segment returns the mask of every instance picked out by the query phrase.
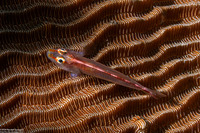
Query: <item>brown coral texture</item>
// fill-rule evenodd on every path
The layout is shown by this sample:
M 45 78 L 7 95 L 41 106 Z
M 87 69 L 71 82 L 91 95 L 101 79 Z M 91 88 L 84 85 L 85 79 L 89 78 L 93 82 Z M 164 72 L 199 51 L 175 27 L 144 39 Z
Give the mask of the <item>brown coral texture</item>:
M 151 133 L 176 132 L 200 132 L 200 17 L 200 2 L 196 0 L 14 0 L 0 0 L 0 131 L 8 132 L 12 130 L 28 132 L 138 132 Z M 125 87 L 87 75 L 81 75 L 75 78 L 71 78 L 67 72 L 59 68 L 47 58 L 46 53 L 50 48 L 66 48 L 78 51 L 86 51 L 86 57 L 101 63 L 125 74 L 148 88 L 161 92 L 168 95 L 157 100 L 142 92 Z

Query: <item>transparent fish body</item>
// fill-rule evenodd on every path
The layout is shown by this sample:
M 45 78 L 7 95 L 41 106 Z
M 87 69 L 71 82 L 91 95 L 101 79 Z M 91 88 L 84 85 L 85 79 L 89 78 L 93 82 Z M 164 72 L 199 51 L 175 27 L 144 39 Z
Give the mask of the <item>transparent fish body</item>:
M 129 77 L 111 68 L 93 60 L 86 58 L 81 55 L 77 52 L 69 50 L 61 49 L 52 49 L 47 52 L 47 54 L 48 58 L 55 63 L 56 63 L 56 65 L 62 69 L 63 69 L 72 73 L 75 73 L 72 75 L 78 75 L 82 73 L 89 75 L 108 81 L 124 86 L 130 88 L 143 91 L 143 92 L 147 93 L 153 97 L 155 98 L 164 97 L 165 95 L 157 91 L 149 89 L 146 87 L 145 87 Z M 59 62 L 59 58 L 60 60 L 61 62 Z

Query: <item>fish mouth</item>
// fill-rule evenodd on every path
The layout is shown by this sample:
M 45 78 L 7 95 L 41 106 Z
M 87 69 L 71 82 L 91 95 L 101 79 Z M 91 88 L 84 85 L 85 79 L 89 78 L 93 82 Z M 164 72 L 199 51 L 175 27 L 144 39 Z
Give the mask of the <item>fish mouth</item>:
M 50 59 L 54 59 L 54 57 L 55 59 L 54 54 L 57 53 L 57 50 L 53 49 L 49 49 L 47 52 L 47 57 Z

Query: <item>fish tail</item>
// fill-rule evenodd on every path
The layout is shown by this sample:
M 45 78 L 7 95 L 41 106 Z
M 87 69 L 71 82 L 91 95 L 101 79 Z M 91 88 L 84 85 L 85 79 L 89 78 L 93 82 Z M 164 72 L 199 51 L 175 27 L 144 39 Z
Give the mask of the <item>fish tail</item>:
M 145 87 L 143 87 L 143 91 L 147 93 L 152 96 L 152 97 L 156 99 L 164 97 L 166 97 L 166 95 L 162 93 L 155 90 L 152 90 Z

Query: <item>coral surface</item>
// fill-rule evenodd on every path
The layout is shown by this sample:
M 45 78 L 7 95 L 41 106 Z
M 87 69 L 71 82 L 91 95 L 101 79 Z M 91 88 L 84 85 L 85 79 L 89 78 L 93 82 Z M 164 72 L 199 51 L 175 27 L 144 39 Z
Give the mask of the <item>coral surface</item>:
M 200 2 L 193 0 L 14 0 L 0 0 L 0 130 L 7 129 L 21 129 L 26 132 L 120 132 L 150 132 L 154 133 L 171 132 L 200 132 L 200 41 Z M 67 48 L 79 51 L 85 51 L 86 57 L 95 60 L 127 75 L 148 88 L 161 92 L 168 95 L 157 100 L 142 92 L 111 83 L 88 75 L 82 75 L 72 79 L 67 72 L 59 68 L 47 58 L 46 53 L 50 48 Z

